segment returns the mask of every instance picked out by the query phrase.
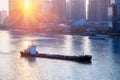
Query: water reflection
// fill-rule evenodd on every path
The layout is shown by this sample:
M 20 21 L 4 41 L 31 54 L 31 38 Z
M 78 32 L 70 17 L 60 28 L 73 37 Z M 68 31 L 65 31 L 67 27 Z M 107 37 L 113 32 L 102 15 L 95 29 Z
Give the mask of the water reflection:
M 114 53 L 120 53 L 120 39 L 113 39 L 112 42 L 112 48 Z
M 31 63 L 35 63 L 36 61 L 36 57 L 28 57 L 22 56 L 20 57 Z
M 111 39 L 107 41 L 101 40 L 89 40 L 88 37 L 83 36 L 67 35 L 58 35 L 50 36 L 42 35 L 42 36 L 39 34 L 33 36 L 29 36 L 25 35 L 24 37 L 22 34 L 22 38 L 19 38 L 19 40 L 15 39 L 14 34 L 11 35 L 10 32 L 6 31 L 0 31 L 0 53 L 3 53 L 3 54 L 0 54 L 0 64 L 1 62 L 0 69 L 0 79 L 3 80 L 80 80 L 119 80 L 120 78 L 119 73 L 120 75 L 120 40 L 118 39 Z M 22 43 L 28 36 L 31 41 L 31 39 L 40 46 L 38 46 L 38 50 L 39 50 L 48 54 L 50 53 L 54 54 L 55 53 L 61 53 L 67 55 L 81 55 L 81 50 L 83 49 L 85 53 L 86 54 L 90 54 L 93 56 L 92 63 L 91 65 L 83 64 L 78 63 L 69 61 L 61 60 L 50 59 L 38 58 L 24 58 L 17 55 L 4 55 L 4 53 L 5 52 L 11 53 L 11 50 L 15 48 L 17 51 L 17 48 L 22 47 L 17 45 Z M 42 38 L 40 37 L 44 37 L 44 39 Z M 13 36 L 12 38 L 10 37 Z M 12 41 L 13 43 L 10 42 Z
M 12 39 L 11 38 L 10 32 L 8 31 L 0 31 L 0 52 L 8 53 L 9 52 L 13 50 L 11 43 Z
M 33 76 L 37 75 L 33 67 L 34 64 L 35 66 L 35 63 L 33 64 L 32 65 L 33 61 L 32 63 L 30 59 L 32 58 L 21 58 L 21 59 L 17 61 L 15 65 L 16 66 L 15 70 L 16 69 L 18 75 L 19 73 L 19 77 L 17 74 L 17 80 L 35 80 L 35 77 Z M 34 60 L 34 59 L 33 58 L 33 60 Z M 30 60 L 30 61 L 29 62 L 29 60 Z
M 84 55 L 91 55 L 90 44 L 90 39 L 89 41 L 88 37 L 84 37 L 83 39 L 84 43 L 83 41 L 83 47 Z
M 65 55 L 75 55 L 70 53 L 74 52 L 72 51 L 73 49 L 72 40 L 72 36 L 70 35 L 64 35 L 64 41 L 63 46 L 64 44 L 63 52 L 64 50 Z

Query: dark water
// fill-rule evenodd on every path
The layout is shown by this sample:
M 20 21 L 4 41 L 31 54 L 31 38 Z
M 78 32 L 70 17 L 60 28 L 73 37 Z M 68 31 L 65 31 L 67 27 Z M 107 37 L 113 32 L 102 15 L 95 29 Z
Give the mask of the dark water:
M 37 33 L 29 34 L 19 34 L 18 32 L 8 31 L 0 31 L 0 80 L 120 80 L 120 39 L 114 39 L 110 38 L 107 40 L 89 40 L 88 37 L 79 36 L 75 35 L 74 36 L 70 35 L 41 34 Z M 20 57 L 19 51 L 21 50 L 21 43 L 26 40 L 32 40 L 38 47 L 38 51 L 42 53 L 71 55 L 82 55 L 84 50 L 84 54 L 89 54 L 93 56 L 92 63 L 90 64 L 85 64 L 76 62 L 60 60 L 49 59 L 41 58 L 30 58 Z

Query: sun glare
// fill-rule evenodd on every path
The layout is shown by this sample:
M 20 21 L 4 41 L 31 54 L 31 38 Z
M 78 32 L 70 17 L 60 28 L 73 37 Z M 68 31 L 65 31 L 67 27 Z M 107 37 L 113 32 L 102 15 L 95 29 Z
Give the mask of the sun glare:
M 43 22 L 56 21 L 57 17 L 53 12 L 44 9 L 43 4 L 44 0 L 36 0 L 38 1 L 30 0 L 16 0 L 15 4 L 16 3 L 15 5 L 14 3 L 14 10 L 15 8 L 14 14 L 10 17 L 12 18 L 10 18 L 12 22 L 11 23 L 13 26 L 13 28 L 20 29 L 29 30 L 27 31 L 32 30 L 30 31 L 37 30 L 41 30 L 42 32 L 42 25 L 41 27 L 40 22 Z M 51 1 L 53 0 L 48 0 Z M 46 9 L 46 4 L 45 7 Z
M 28 46 L 32 44 L 32 42 L 30 41 L 25 41 L 24 44 L 26 46 Z
M 67 3 L 69 0 L 66 0 Z
M 24 41 L 23 44 L 26 48 L 31 45 L 32 45 L 32 42 L 30 41 Z
M 22 51 L 28 49 L 30 45 L 31 46 L 33 44 L 32 41 L 23 40 L 20 45 L 20 47 L 18 51 Z
M 29 6 L 29 1 L 27 0 L 25 0 L 25 7 L 28 8 Z

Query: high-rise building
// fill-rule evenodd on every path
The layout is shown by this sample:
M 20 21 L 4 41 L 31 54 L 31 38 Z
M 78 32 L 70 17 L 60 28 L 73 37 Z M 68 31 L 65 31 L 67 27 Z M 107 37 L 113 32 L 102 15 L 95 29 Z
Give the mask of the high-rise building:
M 88 20 L 92 22 L 101 23 L 103 23 L 107 21 L 108 19 L 108 8 L 110 5 L 110 0 L 89 0 L 89 3 L 88 10 L 89 8 L 88 13 Z
M 73 22 L 84 18 L 85 20 L 86 16 L 86 11 L 85 4 L 86 0 L 69 0 L 67 3 L 67 16 L 69 20 L 69 21 L 73 21 Z
M 51 11 L 52 6 L 51 1 L 47 0 L 44 0 L 42 3 L 42 11 L 46 13 L 47 14 L 49 14 Z
M 0 24 L 2 24 L 3 25 L 5 20 L 7 17 L 7 11 L 1 10 L 0 13 Z
M 118 30 L 118 28 L 117 23 L 118 25 L 117 18 L 118 14 L 117 13 L 117 5 L 116 4 L 112 4 L 112 14 L 113 12 L 112 17 L 112 30 L 113 32 L 117 32 Z
M 120 33 L 120 0 L 115 0 L 115 3 L 117 7 L 117 29 Z M 115 26 L 114 25 L 114 27 L 115 27 Z
M 0 25 L 2 20 L 1 18 L 2 16 L 0 12 Z
M 120 22 L 120 0 L 115 0 L 115 4 L 117 4 L 117 9 L 119 20 Z
M 97 21 L 97 0 L 91 0 L 89 1 L 88 12 L 88 20 L 91 21 Z
M 52 2 L 52 8 L 53 14 L 55 14 L 57 18 L 59 24 L 60 23 L 64 22 L 64 21 L 66 18 L 66 0 L 51 0 Z
M 115 3 L 120 3 L 120 0 L 115 0 Z
M 54 17 L 52 13 L 52 6 L 53 8 L 52 3 L 50 0 L 43 0 L 42 5 L 42 7 L 43 19 L 42 18 L 43 22 L 48 23 L 54 22 Z

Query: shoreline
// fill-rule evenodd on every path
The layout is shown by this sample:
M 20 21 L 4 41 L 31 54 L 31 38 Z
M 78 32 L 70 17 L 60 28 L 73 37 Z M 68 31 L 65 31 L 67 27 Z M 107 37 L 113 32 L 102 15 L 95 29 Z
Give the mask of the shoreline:
M 44 32 L 36 31 L 32 31 L 26 30 L 28 31 L 23 30 L 13 29 L 0 29 L 1 30 L 6 31 L 10 31 L 15 32 L 13 31 L 18 32 L 27 34 L 32 33 L 40 33 L 51 34 L 55 35 L 56 33 L 56 35 L 60 34 L 67 35 L 76 35 L 85 36 L 89 36 L 98 34 L 103 35 L 108 35 L 110 37 L 116 37 L 114 38 L 119 37 L 120 37 L 120 33 L 112 33 L 102 34 L 95 32 L 90 32 L 86 33 L 88 32 L 84 33 L 79 33 L 75 32 L 77 33 L 67 32 L 55 32 L 49 31 L 51 32 Z

